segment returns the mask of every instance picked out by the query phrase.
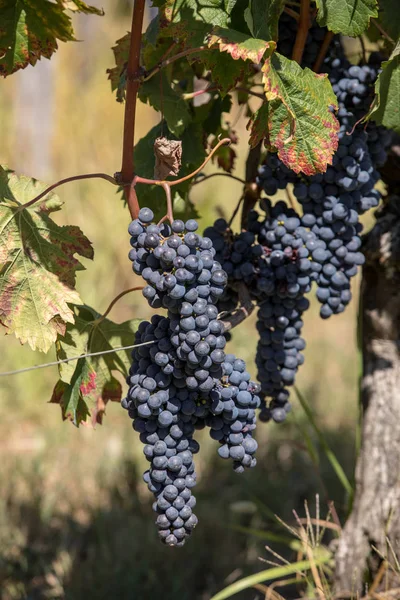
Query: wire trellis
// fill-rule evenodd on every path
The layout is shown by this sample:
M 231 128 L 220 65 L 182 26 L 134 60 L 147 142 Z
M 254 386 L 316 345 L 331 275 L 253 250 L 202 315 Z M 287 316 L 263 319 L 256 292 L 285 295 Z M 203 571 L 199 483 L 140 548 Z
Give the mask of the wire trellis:
M 64 359 L 41 364 L 16 370 L 4 372 L 0 372 L 0 377 L 8 376 L 13 375 L 24 373 L 35 370 L 59 365 L 60 364 L 76 361 L 82 358 L 86 358 L 95 356 L 99 356 L 109 354 L 142 346 L 154 344 L 156 340 L 145 342 L 140 344 L 136 344 L 127 346 L 119 347 L 108 350 L 84 354 L 77 356 L 71 357 Z

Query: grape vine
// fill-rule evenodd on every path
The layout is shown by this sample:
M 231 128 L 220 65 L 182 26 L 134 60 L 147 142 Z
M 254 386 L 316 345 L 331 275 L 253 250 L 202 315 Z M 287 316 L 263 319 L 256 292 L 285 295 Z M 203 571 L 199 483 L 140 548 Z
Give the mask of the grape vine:
M 321 319 L 333 318 L 344 311 L 351 301 L 353 282 L 364 262 L 361 217 L 386 200 L 377 186 L 396 132 L 400 132 L 398 109 L 391 100 L 400 86 L 397 26 L 368 3 L 346 0 L 352 17 L 342 8 L 327 13 L 320 2 L 280 3 L 278 8 L 259 0 L 248 1 L 244 11 L 222 0 L 213 1 L 213 8 L 186 0 L 172 10 L 170 1 L 155 3 L 158 14 L 143 32 L 145 0 L 135 0 L 130 31 L 113 47 L 115 65 L 106 71 L 119 102 L 125 102 L 121 168 L 114 176 L 104 173 L 73 175 L 48 186 L 14 172 L 7 167 L 0 167 L 0 256 L 0 324 L 22 342 L 46 353 L 55 343 L 60 376 L 51 398 L 62 407 L 62 416 L 77 425 L 85 421 L 100 422 L 108 399 L 121 401 L 124 389 L 114 375 L 115 370 L 126 378 L 128 389 L 122 402 L 140 439 L 149 467 L 143 478 L 153 496 L 159 537 L 167 546 L 182 546 L 197 524 L 193 489 L 196 483 L 194 456 L 200 450 L 195 431 L 207 427 L 222 459 L 230 459 L 237 474 L 256 465 L 255 421 L 283 423 L 291 409 L 290 392 L 304 359 L 303 327 L 313 290 L 320 305 Z M 142 282 L 117 295 L 103 314 L 84 304 L 76 288 L 76 272 L 83 268 L 76 256 L 93 259 L 93 246 L 77 226 L 59 227 L 49 215 L 63 205 L 53 190 L 74 180 L 101 178 L 119 189 L 131 215 L 129 259 L 134 273 Z M 46 19 L 34 0 L 18 13 L 0 7 L 0 75 L 7 76 L 56 52 L 58 42 L 75 40 L 69 11 L 104 15 L 101 11 L 82 2 L 51 3 L 51 19 Z M 220 217 L 200 235 L 191 189 L 218 174 L 244 186 L 232 216 L 221 206 Z M 257 382 L 253 382 L 243 360 L 225 352 L 230 332 L 255 310 L 257 314 Z M 107 318 L 112 307 L 129 291 L 140 290 L 154 313 L 149 322 L 137 318 L 117 325 Z M 160 112 L 160 122 L 134 145 L 137 98 Z M 235 120 L 246 119 L 250 149 L 243 178 L 233 174 L 238 150 Z M 372 21 L 383 36 L 367 53 L 363 36 L 357 57 L 350 54 L 345 37 L 360 37 Z M 213 157 L 220 170 L 209 175 L 202 172 Z M 233 227 L 238 208 L 243 207 L 238 232 Z M 109 354 L 125 351 L 117 361 Z M 232 116 L 238 104 L 240 109 L 237 119 Z

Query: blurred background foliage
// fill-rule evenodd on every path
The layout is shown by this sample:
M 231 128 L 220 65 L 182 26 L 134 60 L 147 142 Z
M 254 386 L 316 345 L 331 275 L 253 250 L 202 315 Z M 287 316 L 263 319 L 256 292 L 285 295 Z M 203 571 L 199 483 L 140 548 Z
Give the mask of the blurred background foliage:
M 58 406 L 48 404 L 57 375 L 55 367 L 0 379 L 0 600 L 33 599 L 122 599 L 205 600 L 237 578 L 264 568 L 257 557 L 265 555 L 265 539 L 240 532 L 234 527 L 248 527 L 269 533 L 283 532 L 273 517 L 274 513 L 291 522 L 293 508 L 302 514 L 306 498 L 312 510 L 318 492 L 322 515 L 331 499 L 343 521 L 346 509 L 346 496 L 323 452 L 317 466 L 307 451 L 304 430 L 318 443 L 297 400 L 288 422 L 279 426 L 260 424 L 258 434 L 260 445 L 257 469 L 237 477 L 224 462 L 217 460 L 215 442 L 204 437 L 197 463 L 199 482 L 196 491 L 199 526 L 185 549 L 171 550 L 158 544 L 150 496 L 140 476 L 145 467 L 138 436 L 132 431 L 130 420 L 118 404 L 108 405 L 103 426 L 74 428 L 70 423 L 62 423 Z M 102 1 L 106 17 L 74 17 L 79 42 L 62 44 L 51 61 L 45 60 L 0 82 L 1 139 L 0 160 L 19 172 L 52 182 L 74 174 L 102 171 L 112 174 L 120 168 L 123 107 L 114 100 L 105 72 L 113 63 L 111 47 L 130 28 L 130 0 Z M 355 457 L 359 363 L 356 341 L 357 281 L 354 301 L 345 313 L 322 323 L 316 304 L 305 314 L 306 362 L 299 372 L 298 385 L 313 408 L 316 420 L 351 480 Z M 85 303 L 102 312 L 119 292 L 139 283 L 128 262 L 128 212 L 113 188 L 106 182 L 97 180 L 72 183 L 59 189 L 65 208 L 54 216 L 58 223 L 78 224 L 93 243 L 96 260 L 84 262 L 87 270 L 78 275 L 78 288 Z M 209 225 L 216 216 L 231 214 L 241 194 L 241 185 L 226 178 L 215 178 L 194 187 L 191 198 L 200 212 L 202 226 Z M 44 362 L 54 357 L 34 354 L 11 337 L 0 337 L 1 372 Z M 229 350 L 246 360 L 254 377 L 255 315 L 235 330 Z M 128 294 L 116 305 L 110 316 L 116 321 L 149 317 L 152 312 L 139 294 Z M 230 118 L 241 140 L 234 174 L 243 177 L 247 148 L 245 124 L 236 105 Z M 143 136 L 161 117 L 151 109 L 140 104 L 138 111 L 136 140 Z M 236 597 L 243 600 L 263 597 L 259 591 L 247 589 Z M 291 559 L 291 549 L 272 544 Z

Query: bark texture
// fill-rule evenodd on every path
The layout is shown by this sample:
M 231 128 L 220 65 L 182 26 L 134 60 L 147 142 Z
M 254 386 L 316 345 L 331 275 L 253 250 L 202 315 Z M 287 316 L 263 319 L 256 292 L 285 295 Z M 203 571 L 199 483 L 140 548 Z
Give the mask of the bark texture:
M 335 587 L 339 598 L 355 598 L 364 592 L 364 580 L 373 579 L 384 556 L 394 565 L 391 547 L 400 558 L 400 297 L 400 197 L 392 196 L 377 214 L 377 220 L 373 229 L 365 238 L 364 249 L 366 257 L 361 292 L 362 319 L 361 324 L 363 359 L 363 375 L 361 389 L 363 416 L 361 449 L 356 468 L 356 486 L 353 507 L 340 539 L 336 557 Z M 391 582 L 386 578 L 385 584 L 391 588 Z M 386 573 L 390 579 L 390 568 Z

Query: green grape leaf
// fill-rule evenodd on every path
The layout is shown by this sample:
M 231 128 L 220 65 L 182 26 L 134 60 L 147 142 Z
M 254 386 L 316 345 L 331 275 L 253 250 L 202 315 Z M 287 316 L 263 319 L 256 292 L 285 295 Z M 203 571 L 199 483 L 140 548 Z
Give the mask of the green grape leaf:
M 210 2 L 207 0 L 167 0 L 165 3 L 158 0 L 154 3 L 160 7 L 160 34 L 169 37 L 184 41 L 187 47 L 198 47 L 203 45 L 207 36 L 213 27 L 217 27 L 228 28 L 231 22 L 231 14 L 238 0 L 214 0 Z
M 250 31 L 254 38 L 277 41 L 278 37 L 278 26 L 279 18 L 284 8 L 285 0 L 249 0 L 249 5 L 244 12 L 244 17 Z
M 247 129 L 250 130 L 249 145 L 253 148 L 263 141 L 263 140 L 268 138 L 269 110 L 269 103 L 265 101 L 261 106 L 252 116 L 249 121 L 247 125 Z
M 378 11 L 377 0 L 316 0 L 318 10 L 317 17 L 317 21 L 320 26 L 325 26 L 333 32 L 352 37 L 356 37 L 362 34 L 368 27 L 371 18 L 378 16 Z
M 125 99 L 126 87 L 126 65 L 129 53 L 130 39 L 130 33 L 128 33 L 124 36 L 116 41 L 116 45 L 112 48 L 114 55 L 116 66 L 107 70 L 108 78 L 111 82 L 112 91 L 117 90 L 117 101 L 122 103 Z
M 254 72 L 252 69 L 252 63 L 240 60 L 232 60 L 231 56 L 218 50 L 209 50 L 211 51 L 202 52 L 199 59 L 206 69 L 210 71 L 212 75 L 212 83 L 216 85 L 223 97 L 239 83 L 247 80 Z
M 146 100 L 156 110 L 162 112 L 170 132 L 175 136 L 179 137 L 191 121 L 192 118 L 189 110 L 188 103 L 172 88 L 164 71 L 157 76 L 150 79 L 142 84 L 139 89 L 139 99 L 146 104 Z
M 366 119 L 370 118 L 380 124 L 399 133 L 400 133 L 400 40 L 399 40 L 389 60 L 382 63 L 382 70 L 377 79 L 375 86 L 375 97 Z
M 65 13 L 66 9 L 87 13 L 104 14 L 101 10 L 87 5 L 79 0 L 59 0 L 55 3 L 47 0 L 0 0 L 0 75 L 5 77 L 30 65 L 34 65 L 41 57 L 50 58 L 58 47 L 58 41 L 67 42 L 75 39 L 70 17 Z
M 65 333 L 66 323 L 72 323 L 75 317 L 68 303 L 79 303 L 80 299 L 75 287 L 76 272 L 84 268 L 74 255 L 77 254 L 86 258 L 93 258 L 92 245 L 77 226 L 59 226 L 50 218 L 49 213 L 59 210 L 63 204 L 54 193 L 49 193 L 39 202 L 27 208 L 21 206 L 46 189 L 44 184 L 24 176 L 16 176 L 12 171 L 0 167 L 0 323 L 7 328 L 7 333 L 14 334 L 23 343 L 28 342 L 32 349 L 47 352 L 58 335 Z
M 380 10 L 379 15 L 379 19 L 382 25 L 384 30 L 395 40 L 400 39 L 400 15 L 399 4 L 398 0 L 379 0 L 379 6 Z
M 70 419 L 77 427 L 82 422 L 88 422 L 89 416 L 93 425 L 101 422 L 108 401 L 120 401 L 122 396 L 122 387 L 114 373 L 121 373 L 125 379 L 128 374 L 131 361 L 131 349 L 94 356 L 82 357 L 76 362 L 59 363 L 59 372 L 60 378 L 53 391 L 51 402 L 60 404 L 63 419 Z M 56 345 L 57 360 L 62 360 L 82 355 L 107 351 L 117 348 L 134 345 L 136 332 L 141 320 L 135 319 L 118 324 L 106 318 L 101 319 L 99 314 L 91 307 L 84 305 L 74 307 L 75 316 L 74 323 L 68 325 L 64 336 L 59 336 Z
M 318 75 L 307 68 L 303 69 L 295 62 L 275 53 L 270 59 L 266 60 L 262 68 L 265 95 L 268 102 L 268 111 L 264 107 L 253 116 L 250 124 L 251 130 L 250 139 L 254 144 L 254 140 L 264 137 L 268 148 L 272 151 L 276 151 L 285 165 L 297 173 L 302 172 L 309 176 L 326 170 L 326 166 L 332 162 L 332 157 L 337 148 L 339 124 L 332 111 L 337 108 L 337 101 L 326 75 Z

